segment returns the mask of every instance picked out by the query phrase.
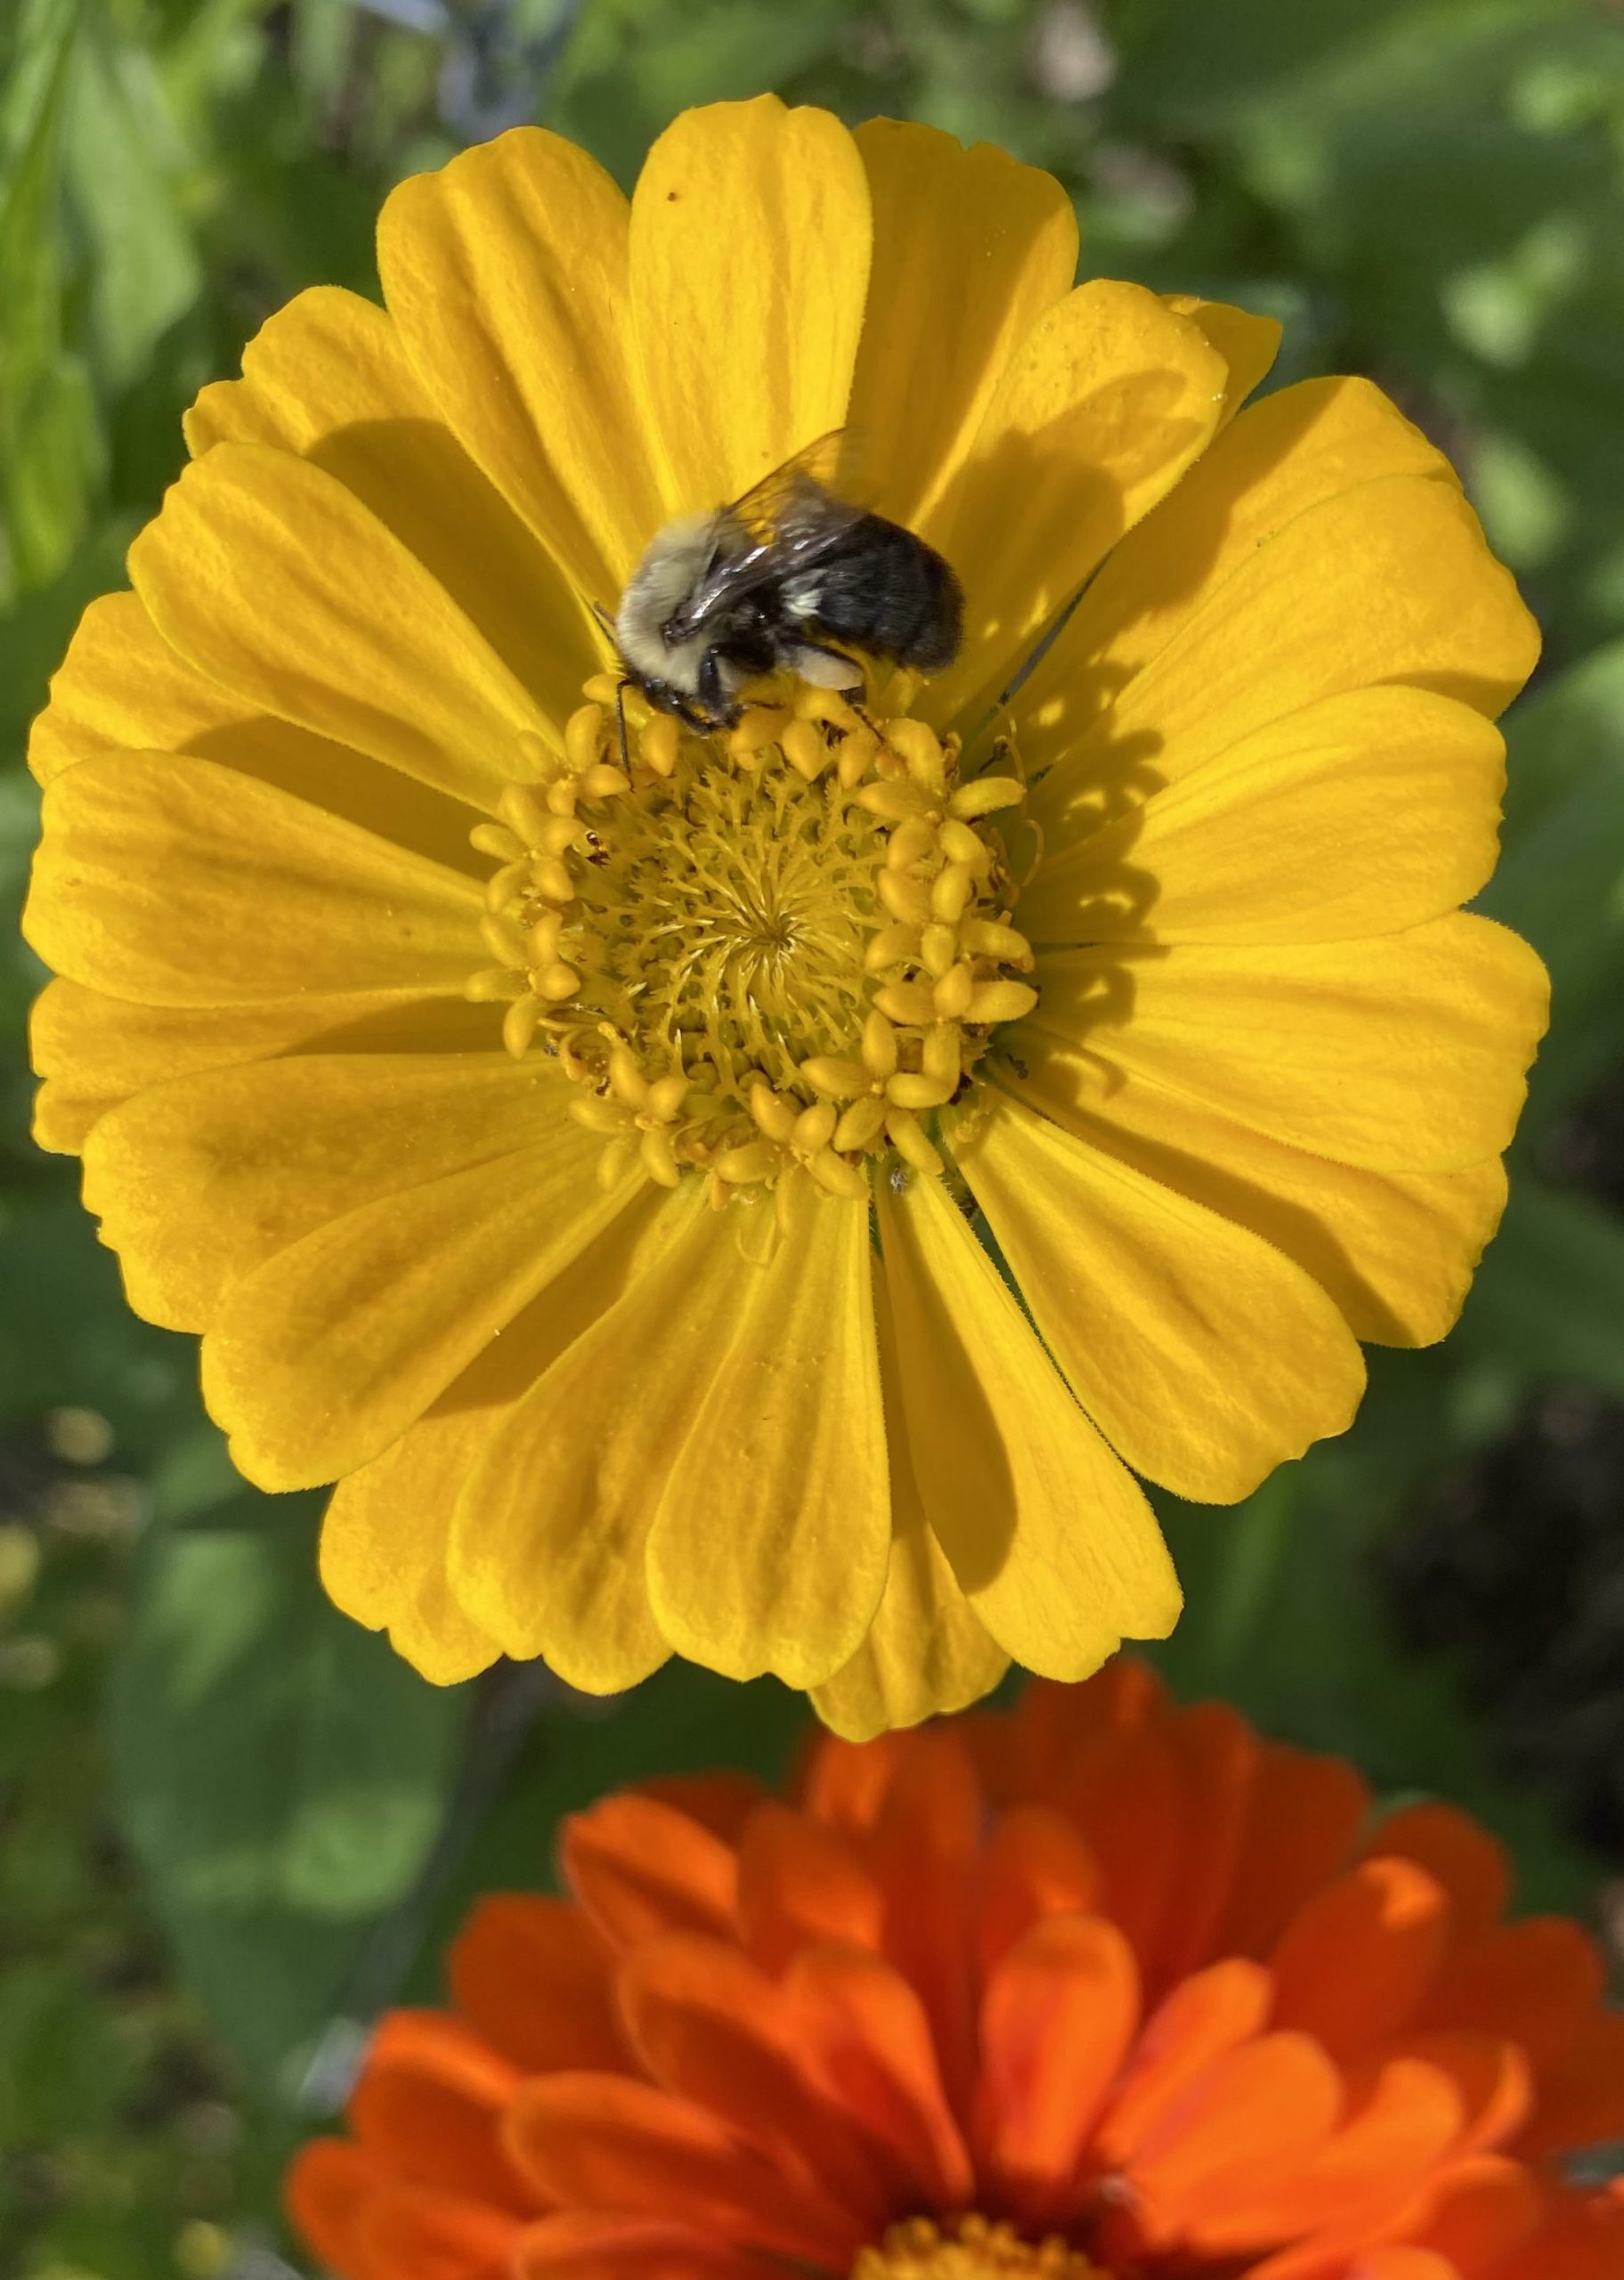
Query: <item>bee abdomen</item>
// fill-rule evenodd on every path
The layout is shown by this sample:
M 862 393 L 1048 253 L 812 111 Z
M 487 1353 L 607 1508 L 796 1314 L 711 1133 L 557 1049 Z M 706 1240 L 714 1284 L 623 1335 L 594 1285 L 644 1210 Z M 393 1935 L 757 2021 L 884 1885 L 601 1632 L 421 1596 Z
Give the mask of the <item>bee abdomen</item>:
M 878 516 L 866 515 L 853 526 L 838 553 L 819 569 L 813 595 L 817 625 L 828 638 L 923 671 L 939 671 L 956 656 L 962 633 L 962 598 L 957 577 L 945 558 L 909 531 Z

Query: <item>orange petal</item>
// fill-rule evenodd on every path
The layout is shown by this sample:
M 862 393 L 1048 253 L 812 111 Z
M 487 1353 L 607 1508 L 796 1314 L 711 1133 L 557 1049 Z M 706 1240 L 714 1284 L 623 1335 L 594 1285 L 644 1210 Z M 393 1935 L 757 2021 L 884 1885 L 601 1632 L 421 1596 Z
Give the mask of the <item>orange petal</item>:
M 626 1793 L 608 1797 L 564 1823 L 559 1852 L 564 1876 L 596 1926 L 614 1950 L 625 1949 L 664 1931 L 688 1930 L 721 1934 L 734 1928 L 737 1860 L 731 1847 L 692 1818 L 650 1797 Z
M 1449 1935 L 1448 1900 L 1426 1870 L 1395 1857 L 1367 1861 L 1313 1896 L 1295 1917 L 1269 1958 L 1277 1985 L 1277 2024 L 1313 2035 L 1333 2056 L 1344 2056 L 1394 2033 L 1414 2017 L 1437 1973 Z
M 563 2073 L 540 2078 L 521 2089 L 510 2116 L 507 2138 L 515 2157 L 543 2194 L 562 2206 L 678 2223 L 719 2241 L 844 2271 L 866 2237 L 865 2227 L 815 2188 L 741 2146 L 732 2131 L 697 2107 L 640 2080 L 588 2073 Z
M 1494 2280 L 1616 2280 L 1624 2265 L 1624 2200 L 1616 2179 L 1608 2189 L 1587 2195 L 1569 2194 L 1548 2210 L 1542 2222 L 1524 2237 L 1507 2260 L 1494 2266 Z
M 1260 1765 L 1233 1886 L 1214 1943 L 1220 1953 L 1262 1954 L 1301 1905 L 1347 1863 L 1369 1804 L 1368 1787 L 1352 1766 L 1337 1758 L 1315 1756 L 1281 1745 L 1267 1745 Z
M 1256 2039 L 1267 2022 L 1272 1998 L 1272 1981 L 1262 1966 L 1234 1958 L 1198 1972 L 1176 1986 L 1146 2023 L 1129 2070 L 1096 2134 L 1101 2155 L 1115 2168 L 1123 2168 L 1159 2129 L 1187 2091 L 1215 2062 Z
M 1305 2234 L 1374 2226 L 1402 2207 L 1450 2147 L 1461 2121 L 1460 2102 L 1448 2076 L 1419 2061 L 1405 2059 L 1385 2064 L 1328 2141 L 1302 2166 L 1283 2162 L 1278 2173 L 1232 2194 L 1208 2193 L 1189 2235 L 1210 2254 Z
M 1091 2130 L 1133 2041 L 1140 2016 L 1140 1983 L 1133 1951 L 1118 1928 L 1104 1918 L 1058 1914 L 1040 1921 L 1005 1955 L 987 1986 L 981 2007 L 981 2072 L 977 2107 L 977 2133 L 983 2157 L 1023 2217 L 1034 2225 L 1068 2213 Z
M 768 1796 L 765 1785 L 753 1776 L 730 1771 L 710 1773 L 663 1775 L 637 1782 L 637 1793 L 673 1807 L 731 1844 L 736 1844 L 752 1816 Z
M 1229 1899 L 1263 1751 L 1248 1722 L 1224 1704 L 1208 1702 L 1173 1711 L 1164 1724 L 1164 1739 L 1173 1756 L 1183 1790 L 1181 1848 L 1184 1873 L 1175 1878 L 1157 1940 L 1151 1979 L 1157 1987 L 1173 1983 L 1213 1955 L 1214 1932 Z
M 374 2037 L 347 2108 L 349 2121 L 361 2143 L 407 2179 L 482 2203 L 527 2213 L 535 2203 L 500 2148 L 499 2122 L 521 2079 L 517 2071 L 468 2029 L 440 2012 L 396 2010 L 386 2013 Z
M 518 2067 L 530 2073 L 565 2069 L 621 2070 L 629 2061 L 611 1991 L 606 1950 L 579 1909 L 569 1901 L 548 1895 L 498 1893 L 483 1896 L 456 1937 L 447 1958 L 451 1990 L 458 2009 L 486 2041 Z
M 483 2205 L 408 2186 L 398 2186 L 369 2200 L 360 2215 L 358 2231 L 367 2280 L 506 2280 L 511 2248 L 520 2228 L 515 2218 Z
M 1105 1733 L 1133 1731 L 1159 1721 L 1166 1706 L 1166 1688 L 1151 1665 L 1130 1654 L 1121 1652 L 1082 1684 L 1068 1685 L 1040 1679 L 1028 1683 L 999 1730 L 990 1723 L 980 1730 L 991 1738 L 990 1794 L 1002 1804 L 1039 1796 L 1048 1802 L 1063 1803 L 1073 1766 Z
M 1493 2036 L 1451 2031 L 1402 2034 L 1384 2046 L 1384 2057 L 1415 2059 L 1447 2076 L 1454 2086 L 1463 2117 L 1457 2152 L 1463 2155 L 1508 2144 L 1529 2113 L 1532 2102 L 1532 2083 L 1527 2060 L 1516 2045 Z
M 1101 1875 L 1095 1854 L 1071 1819 L 1043 1805 L 1024 1805 L 1001 1813 L 994 1827 L 981 1865 L 977 1956 L 983 1979 L 989 1978 L 1005 1954 L 1039 1921 L 1056 1913 L 1094 1913 L 1100 1900 Z
M 1422 2206 L 1408 2221 L 1406 2228 L 1417 2245 L 1446 2259 L 1453 2270 L 1472 2275 L 1493 2270 L 1531 2234 L 1540 2216 L 1543 2196 L 1532 2174 L 1520 2164 L 1487 2155 L 1458 2166 L 1428 2193 Z M 1567 2280 L 1565 2267 L 1555 2261 L 1539 2267 L 1543 2280 Z M 1611 2274 L 1620 2268 L 1615 2262 L 1605 2268 Z
M 1164 1730 L 1150 1725 L 1137 1731 L 1104 1735 L 1071 1771 L 1062 1796 L 1099 1861 L 1103 1884 L 1103 1910 L 1125 1932 L 1143 1972 L 1156 1951 L 1181 1856 L 1184 1796 L 1178 1767 Z
M 287 2172 L 283 2187 L 284 2203 L 292 2224 L 323 2266 L 345 2280 L 362 2280 L 356 2229 L 361 2210 L 388 2177 L 386 2169 L 375 2154 L 345 2139 L 326 2138 L 312 2139 L 297 2150 Z
M 1327 2144 L 1341 2116 L 1344 2093 L 1336 2069 L 1311 2040 L 1299 2034 L 1266 2035 L 1214 2062 L 1149 2134 L 1126 2169 L 1126 2181 L 1139 2198 L 1141 2223 L 1150 2240 L 1162 2243 L 1194 2235 L 1207 2196 L 1235 2198 L 1309 2161 Z
M 886 1796 L 874 1836 L 873 1854 L 885 1891 L 885 1950 L 915 1990 L 930 2018 L 948 2095 L 957 2113 L 966 2112 L 975 2070 L 975 1999 L 971 1978 L 970 1901 L 972 1867 L 980 1849 L 985 1807 L 972 1763 L 956 1731 L 940 1728 L 908 1735 L 897 1777 Z
M 880 1887 L 855 1845 L 839 1831 L 823 1826 L 807 1815 L 771 1803 L 757 1811 L 743 1836 L 738 1855 L 738 1916 L 742 1940 L 757 1962 L 768 1973 L 780 1973 L 803 1946 L 836 1940 L 861 1949 L 878 1950 L 882 1933 L 883 1899 Z
M 968 2151 L 946 2101 L 927 2015 L 918 1997 L 900 1975 L 877 1957 L 849 1948 L 825 1944 L 802 1950 L 792 1966 L 785 1983 L 795 2040 L 815 2076 L 869 2134 L 894 2152 L 902 2166 L 905 2194 L 933 2207 L 963 2205 L 973 2198 L 975 2178 Z
M 760 2266 L 753 2258 L 734 2252 L 693 2230 L 670 2222 L 568 2211 L 544 2217 L 521 2232 L 512 2250 L 511 2270 L 516 2280 L 759 2280 Z
M 801 1799 L 804 1808 L 820 1820 L 854 1835 L 868 1833 L 877 1823 L 896 1779 L 913 1757 L 914 1744 L 902 1733 L 885 1734 L 860 1746 L 830 1734 L 816 1734 L 803 1779 Z
M 1431 2027 L 1456 2027 L 1498 2035 L 1522 2045 L 1538 2068 L 1562 2056 L 1596 2011 L 1605 1983 L 1604 1966 L 1593 1941 L 1571 1919 L 1547 1916 L 1498 1926 L 1455 1951 L 1441 1975 L 1417 2023 Z
M 809 2080 L 793 2032 L 789 2001 L 775 1983 L 730 1942 L 678 1933 L 644 1942 L 623 1958 L 616 1984 L 626 2028 L 648 2073 L 662 2087 L 714 2115 L 782 2168 L 793 2173 L 801 2162 L 832 2201 L 882 2225 L 886 2206 L 879 2169 L 849 2119 Z
M 1518 2148 L 1531 2155 L 1564 2153 L 1624 2136 L 1624 2015 L 1604 2011 L 1588 2019 L 1563 2054 L 1539 2070 L 1534 2117 Z
M 1399 1855 L 1415 1861 L 1427 1870 L 1448 1895 L 1453 1934 L 1458 1940 L 1489 1930 L 1504 1911 L 1511 1893 L 1511 1865 L 1505 1846 L 1475 1820 L 1449 1804 L 1431 1802 L 1399 1809 L 1382 1819 L 1371 1832 L 1364 1850 L 1370 1855 Z

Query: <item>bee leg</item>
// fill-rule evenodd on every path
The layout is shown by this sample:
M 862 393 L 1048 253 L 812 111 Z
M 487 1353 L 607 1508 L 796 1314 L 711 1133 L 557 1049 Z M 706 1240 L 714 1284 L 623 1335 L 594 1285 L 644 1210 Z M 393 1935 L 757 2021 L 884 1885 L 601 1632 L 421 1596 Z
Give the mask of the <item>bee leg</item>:
M 629 778 L 630 765 L 629 741 L 625 709 L 625 693 L 629 683 L 628 678 L 622 676 L 616 685 L 616 712 L 621 767 Z
M 703 654 L 698 671 L 696 693 L 698 708 L 706 715 L 708 730 L 726 726 L 737 718 L 738 708 L 729 702 L 722 683 L 720 659 L 715 648 Z
M 712 733 L 719 724 L 717 717 L 682 696 L 674 696 L 671 701 L 671 709 L 688 729 L 697 735 L 707 736 Z

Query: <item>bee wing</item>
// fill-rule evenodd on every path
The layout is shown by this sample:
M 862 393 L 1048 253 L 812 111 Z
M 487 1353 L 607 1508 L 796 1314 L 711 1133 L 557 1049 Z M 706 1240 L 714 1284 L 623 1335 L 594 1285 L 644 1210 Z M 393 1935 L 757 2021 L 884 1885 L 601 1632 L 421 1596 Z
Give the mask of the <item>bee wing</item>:
M 784 462 L 723 510 L 723 515 L 760 542 L 790 540 L 800 523 L 844 526 L 865 510 L 854 502 L 857 448 L 854 431 L 842 428 L 824 435 Z
M 718 529 L 731 526 L 750 542 L 741 550 L 721 556 L 703 575 L 672 621 L 673 630 L 685 639 L 700 631 L 720 607 L 805 568 L 828 552 L 866 509 L 831 487 L 838 482 L 847 489 L 855 459 L 853 431 L 840 428 L 819 438 L 778 467 L 717 516 Z

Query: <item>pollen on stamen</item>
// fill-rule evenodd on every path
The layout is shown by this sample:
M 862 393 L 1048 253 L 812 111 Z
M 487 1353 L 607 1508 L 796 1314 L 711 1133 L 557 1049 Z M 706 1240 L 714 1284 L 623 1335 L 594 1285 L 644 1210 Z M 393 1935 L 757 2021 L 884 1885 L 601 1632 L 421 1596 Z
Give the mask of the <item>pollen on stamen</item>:
M 803 687 L 745 710 L 731 729 L 700 737 L 600 674 L 587 683 L 556 755 L 532 741 L 534 780 L 511 786 L 471 841 L 493 864 L 481 931 L 491 962 L 469 978 L 469 998 L 503 1005 L 502 1042 L 515 1058 L 545 1051 L 581 1089 L 572 1113 L 605 1143 L 600 1176 L 610 1185 L 635 1169 L 666 1187 L 699 1175 L 718 1207 L 775 1195 L 779 1223 L 793 1193 L 865 1202 L 874 1169 L 941 1168 L 931 1128 L 945 1110 L 962 1108 L 995 1025 L 1020 1018 L 1035 1002 L 1030 947 L 1010 920 L 1014 893 L 1002 821 L 1026 796 L 1012 745 L 999 744 L 987 770 L 966 778 L 958 744 L 910 714 L 875 717 L 839 692 Z
M 851 2267 L 850 2280 L 1110 2280 L 1107 2272 L 1056 2235 L 1032 2243 L 1020 2237 L 1011 2225 L 972 2213 L 943 2226 L 920 2216 L 889 2227 L 880 2243 L 860 2249 Z

